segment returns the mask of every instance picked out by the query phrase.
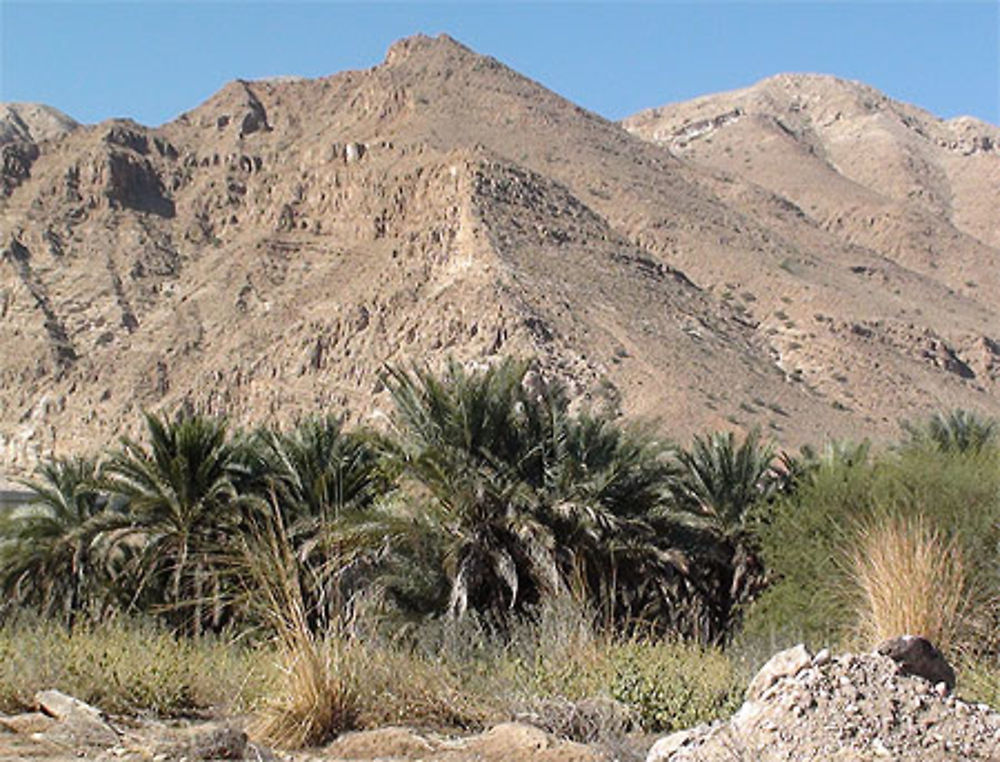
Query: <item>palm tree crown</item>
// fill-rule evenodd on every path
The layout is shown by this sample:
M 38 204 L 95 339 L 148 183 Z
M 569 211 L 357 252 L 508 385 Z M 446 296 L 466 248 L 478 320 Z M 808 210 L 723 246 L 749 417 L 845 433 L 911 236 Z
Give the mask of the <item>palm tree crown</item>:
M 100 569 L 91 556 L 91 544 L 96 534 L 93 521 L 102 511 L 105 501 L 95 486 L 95 463 L 91 459 L 76 457 L 55 459 L 41 465 L 37 479 L 23 481 L 33 494 L 31 503 L 6 516 L 0 526 L 0 584 L 7 595 L 22 603 L 34 605 L 47 614 L 60 609 L 67 621 L 71 621 L 75 611 L 83 604 L 87 592 L 99 590 Z
M 180 416 L 173 421 L 147 413 L 148 446 L 124 437 L 120 451 L 114 453 L 104 469 L 104 485 L 124 502 L 124 511 L 107 521 L 106 531 L 112 531 L 118 543 L 137 536 L 141 541 L 141 551 L 136 558 L 134 591 L 137 597 L 147 593 L 159 598 L 166 609 L 195 608 L 194 615 L 186 620 L 195 629 L 201 628 L 202 606 L 211 596 L 214 623 L 218 625 L 222 612 L 220 593 L 221 579 L 228 542 L 239 530 L 256 500 L 240 492 L 239 484 L 248 477 L 242 442 L 229 440 L 226 422 L 196 414 Z

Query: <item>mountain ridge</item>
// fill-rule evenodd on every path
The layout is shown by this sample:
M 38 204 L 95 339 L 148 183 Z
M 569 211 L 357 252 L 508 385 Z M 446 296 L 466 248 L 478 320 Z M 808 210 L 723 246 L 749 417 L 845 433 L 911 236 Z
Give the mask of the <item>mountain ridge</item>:
M 987 233 L 965 233 L 928 199 L 891 199 L 840 173 L 835 175 L 789 135 L 771 175 L 748 137 L 716 155 L 698 138 L 685 147 L 664 146 L 654 133 L 729 107 L 722 100 L 613 123 L 447 37 L 418 37 L 395 42 L 380 65 L 316 79 L 235 80 L 177 119 L 154 129 L 124 119 L 78 127 L 38 144 L 21 138 L 5 145 L 21 158 L 4 169 L 0 216 L 5 234 L 0 272 L 0 336 L 8 350 L 0 361 L 0 469 L 20 474 L 49 452 L 69 452 L 137 430 L 140 408 L 197 406 L 247 424 L 287 421 L 317 407 L 348 410 L 353 420 L 378 420 L 389 406 L 378 376 L 384 364 L 480 362 L 505 354 L 538 356 L 541 370 L 565 380 L 584 402 L 659 420 L 665 431 L 680 438 L 705 428 L 760 428 L 789 447 L 825 436 L 892 436 L 898 419 L 946 405 L 1000 412 L 1000 316 L 984 293 L 992 289 L 1000 254 Z M 798 172 L 801 165 L 857 192 L 824 200 Z M 1000 155 L 981 142 L 973 169 L 948 169 L 969 187 Z M 971 201 L 955 219 L 969 230 L 988 227 Z M 744 119 L 712 128 L 718 136 L 749 123 Z M 872 233 L 854 224 L 879 214 Z M 926 256 L 909 238 L 931 244 Z M 987 179 L 981 196 L 996 198 Z

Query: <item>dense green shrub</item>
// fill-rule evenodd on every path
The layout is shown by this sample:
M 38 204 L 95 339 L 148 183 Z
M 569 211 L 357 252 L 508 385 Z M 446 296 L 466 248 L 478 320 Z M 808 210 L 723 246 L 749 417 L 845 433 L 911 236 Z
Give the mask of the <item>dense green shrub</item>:
M 750 637 L 793 631 L 815 646 L 839 640 L 849 631 L 856 617 L 856 602 L 849 579 L 848 560 L 857 546 L 859 530 L 882 517 L 921 517 L 946 540 L 955 540 L 961 548 L 967 569 L 971 570 L 970 588 L 982 600 L 982 631 L 968 633 L 971 639 L 984 637 L 993 622 L 987 603 L 1000 592 L 998 573 L 998 544 L 1000 540 L 1000 453 L 994 446 L 976 450 L 944 449 L 922 441 L 863 460 L 834 458 L 821 463 L 800 481 L 795 492 L 765 507 L 759 529 L 764 559 L 774 582 L 754 607 L 746 624 Z
M 667 732 L 690 727 L 728 716 L 741 705 L 745 684 L 742 674 L 721 651 L 677 642 L 650 642 L 641 640 L 617 645 L 610 652 L 614 673 L 609 687 L 611 696 L 636 711 L 641 728 L 648 732 Z

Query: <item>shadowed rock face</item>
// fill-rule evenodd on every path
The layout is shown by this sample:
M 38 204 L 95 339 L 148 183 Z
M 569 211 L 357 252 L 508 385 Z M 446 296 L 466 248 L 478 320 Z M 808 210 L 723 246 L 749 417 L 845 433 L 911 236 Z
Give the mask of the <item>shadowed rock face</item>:
M 955 687 L 955 674 L 953 669 L 938 649 L 927 639 L 919 636 L 905 635 L 883 642 L 877 649 L 877 653 L 887 656 L 900 665 L 900 673 L 921 677 L 935 684 L 943 683 L 949 691 Z
M 538 355 L 542 372 L 565 379 L 584 402 L 658 418 L 677 439 L 707 428 L 761 428 L 788 447 L 830 436 L 894 437 L 897 419 L 955 405 L 1000 414 L 1000 314 L 991 294 L 1000 289 L 1000 258 L 976 204 L 996 208 L 996 152 L 988 129 L 969 122 L 944 123 L 856 84 L 796 78 L 748 101 L 696 102 L 667 126 L 682 130 L 684 146 L 606 121 L 448 38 L 414 37 L 393 45 L 382 65 L 315 80 L 235 81 L 173 122 L 154 130 L 122 119 L 83 128 L 65 123 L 45 134 L 28 119 L 4 149 L 0 219 L 0 432 L 0 470 L 23 474 L 39 456 L 89 449 L 140 426 L 140 409 L 192 405 L 246 423 L 287 421 L 308 410 L 349 408 L 352 421 L 381 415 L 390 405 L 378 377 L 385 363 L 488 361 L 505 354 Z M 911 189 L 900 150 L 869 152 L 868 164 L 849 170 L 850 145 L 871 146 L 876 134 L 907 141 L 919 176 Z M 885 156 L 894 185 L 867 170 Z M 717 155 L 707 150 L 750 127 Z

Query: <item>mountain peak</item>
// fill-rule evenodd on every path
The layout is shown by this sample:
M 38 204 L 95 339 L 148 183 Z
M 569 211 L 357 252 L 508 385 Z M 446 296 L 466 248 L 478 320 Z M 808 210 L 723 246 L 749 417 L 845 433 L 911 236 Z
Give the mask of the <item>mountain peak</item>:
M 456 55 L 478 57 L 477 53 L 446 33 L 441 33 L 435 36 L 431 36 L 421 33 L 402 38 L 391 45 L 387 51 L 384 64 L 388 66 L 392 66 L 417 55 Z
M 60 110 L 45 104 L 8 102 L 0 104 L 0 145 L 17 140 L 33 143 L 56 138 L 79 127 L 79 123 Z

